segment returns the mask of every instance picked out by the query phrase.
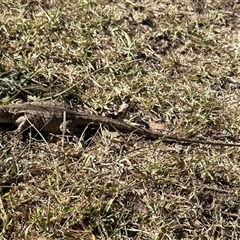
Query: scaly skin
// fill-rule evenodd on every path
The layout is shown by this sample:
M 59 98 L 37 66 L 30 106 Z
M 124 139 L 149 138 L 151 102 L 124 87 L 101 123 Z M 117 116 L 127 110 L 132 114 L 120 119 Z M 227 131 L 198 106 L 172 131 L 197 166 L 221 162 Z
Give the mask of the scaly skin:
M 132 132 L 150 139 L 156 139 L 160 138 L 163 142 L 177 142 L 181 143 L 213 145 L 224 146 L 233 146 L 240 147 L 240 143 L 232 143 L 209 141 L 166 135 L 158 132 L 129 125 L 119 120 L 115 120 L 110 118 L 99 116 L 73 111 L 66 108 L 57 107 L 50 103 L 44 103 L 32 104 L 26 103 L 24 104 L 17 104 L 5 106 L 0 106 L 0 123 L 12 123 L 19 128 L 17 128 L 16 132 L 20 133 L 25 130 L 30 126 L 33 125 L 37 130 L 54 134 L 61 133 L 65 130 L 73 134 L 76 132 L 79 132 L 79 127 L 86 126 L 98 126 L 102 125 L 106 126 L 123 131 Z

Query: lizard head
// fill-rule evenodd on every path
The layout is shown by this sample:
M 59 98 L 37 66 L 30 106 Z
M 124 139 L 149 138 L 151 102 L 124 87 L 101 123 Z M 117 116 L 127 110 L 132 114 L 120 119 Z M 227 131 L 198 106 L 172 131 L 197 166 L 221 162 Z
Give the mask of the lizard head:
M 2 106 L 0 106 L 0 123 L 8 123 L 12 121 L 11 117 L 9 113 L 6 108 L 5 108 Z

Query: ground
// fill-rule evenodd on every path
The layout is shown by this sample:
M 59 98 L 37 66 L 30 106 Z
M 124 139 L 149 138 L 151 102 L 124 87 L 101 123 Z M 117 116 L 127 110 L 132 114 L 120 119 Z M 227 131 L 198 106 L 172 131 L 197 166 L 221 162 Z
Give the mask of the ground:
M 240 37 L 240 2 L 231 0 L 207 1 L 171 0 L 153 1 L 149 0 L 129 1 L 86 0 L 82 1 L 40 0 L 36 1 L 16 0 L 0 1 L 0 20 L 0 86 L 1 104 L 6 104 L 29 101 L 49 101 L 67 105 L 76 110 L 123 120 L 129 123 L 158 130 L 166 134 L 217 141 L 240 142 L 240 83 L 239 79 Z M 76 139 L 45 135 L 36 136 L 29 131 L 22 136 L 6 135 L 5 130 L 1 125 L 1 182 L 0 215 L 1 239 L 197 239 L 239 239 L 240 165 L 239 157 L 240 149 L 236 147 L 222 147 L 193 144 L 165 143 L 160 140 L 151 141 L 135 134 L 110 131 L 103 126 L 96 129 L 84 129 L 82 138 Z

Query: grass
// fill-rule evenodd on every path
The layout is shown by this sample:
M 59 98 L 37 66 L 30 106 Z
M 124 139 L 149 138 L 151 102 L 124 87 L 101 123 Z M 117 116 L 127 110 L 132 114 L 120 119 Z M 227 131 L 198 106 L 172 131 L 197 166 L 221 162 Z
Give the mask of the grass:
M 232 1 L 162 1 L 158 4 L 153 1 L 108 1 L 104 0 L 80 1 L 9 1 L 0 2 L 0 32 L 1 38 L 0 55 L 0 93 L 3 105 L 19 101 L 62 101 L 77 110 L 121 119 L 145 126 L 152 122 L 164 126 L 163 132 L 167 134 L 215 140 L 223 133 L 238 142 L 240 136 L 239 75 L 239 3 Z M 1 239 L 196 239 L 238 239 L 240 234 L 239 222 L 240 182 L 239 148 L 196 145 L 166 144 L 160 141 L 151 141 L 132 134 L 109 133 L 104 127 L 100 127 L 86 140 L 80 139 L 76 141 L 48 136 L 35 138 L 27 133 L 22 140 L 15 136 L 1 135 L 1 177 L 0 213 Z M 224 137 L 222 141 L 231 141 Z

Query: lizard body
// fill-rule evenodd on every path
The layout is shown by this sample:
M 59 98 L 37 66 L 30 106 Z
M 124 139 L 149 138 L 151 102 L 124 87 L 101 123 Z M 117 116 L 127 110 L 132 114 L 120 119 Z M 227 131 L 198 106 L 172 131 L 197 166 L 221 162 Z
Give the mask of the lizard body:
M 173 136 L 166 135 L 159 132 L 141 128 L 130 125 L 118 120 L 116 120 L 106 117 L 94 115 L 73 111 L 63 107 L 58 107 L 53 105 L 49 103 L 45 103 L 33 104 L 26 103 L 24 104 L 17 104 L 4 106 L 0 106 L 0 123 L 11 123 L 18 127 L 16 131 L 20 133 L 25 130 L 30 126 L 33 125 L 37 130 L 41 131 L 55 134 L 62 133 L 64 129 L 64 123 L 67 130 L 72 129 L 71 133 L 74 133 L 75 129 L 85 126 L 100 126 L 101 124 L 110 127 L 124 131 L 137 133 L 136 134 L 145 136 L 146 138 L 155 139 L 161 138 L 165 142 L 173 142 L 190 143 L 190 144 L 194 143 L 211 145 L 230 146 L 236 146 L 240 147 L 240 143 L 235 143 L 217 142 L 213 141 L 203 140 Z

